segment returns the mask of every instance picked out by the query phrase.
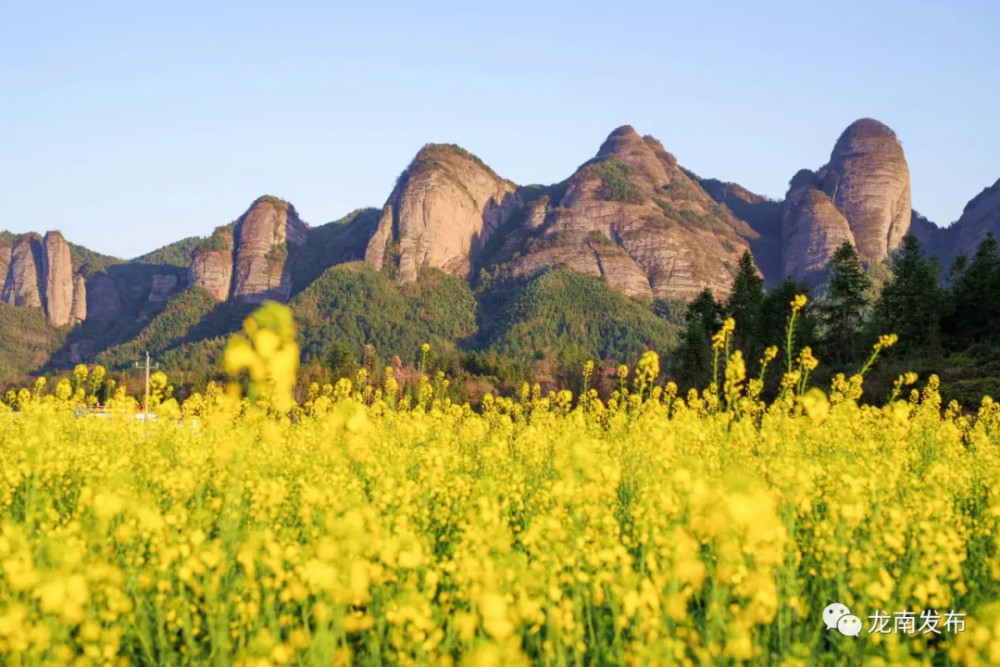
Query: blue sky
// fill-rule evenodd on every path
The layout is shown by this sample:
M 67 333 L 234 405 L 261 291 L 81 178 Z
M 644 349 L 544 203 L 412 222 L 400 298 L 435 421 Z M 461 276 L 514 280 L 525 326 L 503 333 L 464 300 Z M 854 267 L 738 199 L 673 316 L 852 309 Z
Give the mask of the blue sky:
M 841 130 L 858 117 L 874 116 L 897 131 L 910 164 L 914 207 L 941 225 L 953 222 L 969 199 L 1000 177 L 1000 45 L 1000 4 L 989 0 L 952 2 L 578 2 L 570 3 L 366 2 L 351 8 L 335 3 L 164 3 L 9 3 L 0 10 L 0 189 L 4 196 L 2 227 L 16 231 L 61 229 L 70 240 L 109 254 L 132 257 L 188 235 L 204 235 L 239 216 L 254 198 L 267 192 L 291 200 L 311 225 L 333 220 L 360 206 L 382 206 L 398 174 L 425 142 L 455 142 L 476 153 L 502 175 L 522 184 L 560 181 L 593 155 L 608 132 L 623 123 L 656 137 L 688 168 L 780 199 L 796 170 L 824 164 Z

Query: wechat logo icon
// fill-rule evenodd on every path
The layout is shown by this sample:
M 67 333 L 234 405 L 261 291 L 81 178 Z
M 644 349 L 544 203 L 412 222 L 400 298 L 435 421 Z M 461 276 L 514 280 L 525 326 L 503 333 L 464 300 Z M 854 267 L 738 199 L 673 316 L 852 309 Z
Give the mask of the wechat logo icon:
M 823 620 L 828 630 L 836 630 L 846 636 L 856 637 L 860 634 L 862 627 L 861 619 L 857 616 L 852 614 L 847 606 L 839 603 L 834 603 L 827 606 L 822 613 Z

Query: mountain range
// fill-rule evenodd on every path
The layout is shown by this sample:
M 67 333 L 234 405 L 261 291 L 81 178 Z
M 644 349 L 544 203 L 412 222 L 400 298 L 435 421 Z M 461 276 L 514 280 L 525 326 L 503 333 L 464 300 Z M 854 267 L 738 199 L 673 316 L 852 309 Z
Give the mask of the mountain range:
M 167 339 L 159 342 L 161 350 L 191 342 L 192 330 L 206 340 L 238 326 L 238 315 L 263 300 L 300 300 L 330 272 L 364 274 L 372 270 L 402 293 L 430 272 L 478 289 L 490 284 L 521 284 L 554 269 L 597 279 L 590 283 L 645 302 L 683 303 L 708 287 L 718 298 L 727 294 L 740 256 L 748 250 L 768 286 L 790 277 L 814 284 L 822 281 L 826 261 L 846 239 L 872 267 L 887 260 L 909 232 L 947 267 L 958 254 L 970 254 L 989 231 L 1000 236 L 1000 179 L 969 202 L 958 221 L 945 229 L 912 211 L 909 171 L 901 144 L 892 129 L 873 119 L 859 119 L 843 131 L 824 166 L 794 173 L 783 201 L 770 200 L 738 185 L 699 176 L 686 169 L 655 139 L 626 126 L 613 130 L 592 158 L 558 184 L 521 186 L 497 174 L 479 158 L 455 145 L 427 144 L 402 173 L 381 209 L 363 209 L 335 222 L 310 227 L 289 201 L 263 195 L 234 221 L 201 238 L 187 238 L 133 260 L 120 260 L 68 242 L 59 231 L 0 234 L 0 335 L 0 364 L 15 374 L 110 358 L 149 344 L 158 319 Z M 181 309 L 188 321 L 180 328 L 164 326 L 174 302 L 199 304 Z M 486 330 L 481 312 L 464 336 Z M 323 298 L 339 298 L 327 289 Z

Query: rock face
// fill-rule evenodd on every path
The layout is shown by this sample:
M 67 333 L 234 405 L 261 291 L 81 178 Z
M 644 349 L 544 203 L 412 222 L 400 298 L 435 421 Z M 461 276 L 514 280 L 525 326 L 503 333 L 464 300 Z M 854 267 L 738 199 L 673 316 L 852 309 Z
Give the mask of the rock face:
M 233 255 L 233 281 L 232 298 L 243 301 L 257 303 L 272 299 L 276 301 L 287 301 L 292 291 L 292 265 L 306 241 L 306 227 L 291 204 L 271 197 L 260 197 L 237 223 L 233 237 L 236 249 Z
M 148 297 L 148 301 L 154 303 L 159 303 L 166 302 L 168 298 L 176 289 L 179 281 L 177 276 L 173 274 L 154 274 L 152 278 L 152 286 Z
M 961 216 L 954 226 L 957 236 L 955 240 L 955 254 L 961 253 L 971 258 L 979 244 L 991 231 L 995 237 L 1000 238 L 1000 179 L 991 186 L 985 189 L 966 205 Z
M 957 238 L 959 230 L 958 224 L 947 227 L 941 227 L 926 218 L 914 210 L 911 214 L 911 222 L 909 233 L 915 236 L 928 254 L 937 258 L 945 271 L 949 269 L 954 259 Z
M 289 203 L 269 197 L 262 197 L 256 201 L 238 222 L 235 228 L 234 239 L 235 247 L 232 277 L 232 298 L 246 302 L 261 302 L 268 300 L 287 301 L 291 291 L 291 266 L 306 240 L 307 228 Z
M 85 296 L 86 302 L 86 310 L 88 317 L 107 323 L 119 320 L 124 314 L 124 307 L 118 290 L 113 279 L 103 272 L 98 272 L 91 276 L 88 282 Z
M 811 279 L 845 239 L 854 243 L 861 258 L 871 261 L 882 261 L 890 256 L 910 229 L 912 215 L 908 167 L 900 143 L 891 129 L 874 119 L 861 119 L 851 124 L 836 142 L 829 163 L 816 172 L 801 170 L 792 180 L 782 215 L 782 272 L 796 279 Z
M 225 301 L 228 297 L 231 289 L 232 273 L 233 269 L 232 232 L 227 229 L 219 230 L 213 235 L 213 239 L 219 239 L 216 245 L 220 249 L 204 249 L 196 252 L 189 270 L 189 284 L 199 286 L 207 290 L 216 300 Z
M 72 263 L 69 246 L 60 232 L 49 232 L 44 236 L 42 259 L 42 280 L 44 285 L 43 302 L 50 322 L 56 326 L 64 326 L 70 322 L 73 302 L 74 281 Z
M 564 191 L 550 203 L 544 221 L 526 242 L 527 252 L 509 262 L 515 273 L 529 273 L 548 266 L 559 265 L 590 275 L 603 277 L 611 286 L 631 296 L 689 299 L 708 286 L 716 296 L 728 295 L 736 262 L 757 235 L 745 222 L 736 219 L 727 208 L 712 199 L 698 183 L 687 174 L 655 138 L 639 136 L 631 127 L 625 126 L 612 131 L 595 158 L 579 169 L 567 182 Z
M 823 272 L 827 263 L 837 249 L 845 240 L 855 244 L 855 239 L 847 220 L 824 192 L 812 188 L 807 185 L 789 191 L 782 217 L 782 268 L 784 275 L 807 280 Z
M 86 293 L 82 277 L 74 275 L 70 247 L 61 233 L 53 231 L 46 234 L 44 238 L 34 233 L 19 236 L 11 248 L 5 244 L 0 248 L 0 269 L 4 269 L 5 280 L 0 300 L 15 306 L 44 308 L 51 325 L 63 326 L 81 321 L 86 317 Z
M 450 274 L 464 277 L 470 273 L 473 256 L 510 217 L 520 204 L 514 184 L 501 178 L 474 156 L 455 146 L 430 144 L 424 147 L 400 178 L 383 208 L 382 216 L 365 252 L 365 262 L 380 271 L 392 263 L 398 268 L 400 281 L 407 282 L 415 280 L 421 266 L 440 269 Z
M 747 223 L 758 236 L 750 241 L 750 247 L 755 263 L 765 278 L 765 286 L 769 288 L 778 284 L 783 277 L 782 257 L 782 219 L 784 206 L 782 201 L 773 200 L 750 191 L 735 183 L 720 181 L 716 179 L 701 179 L 697 181 L 714 200 L 726 206 L 735 217 Z
M 12 249 L 11 245 L 2 239 L 0 239 L 0 295 L 2 293 L 8 272 L 11 260 L 11 255 Z
M 42 307 L 42 293 L 40 289 L 40 276 L 39 272 L 42 260 L 43 247 L 41 238 L 35 234 L 28 234 L 18 238 L 12 247 L 10 263 L 2 294 L 2 300 L 6 303 L 16 306 L 31 307 Z
M 83 322 L 87 316 L 87 299 L 85 278 L 78 274 L 74 276 L 72 305 L 70 315 L 70 321 L 74 323 Z
M 292 270 L 306 243 L 308 228 L 289 203 L 271 196 L 264 196 L 257 199 L 232 228 L 222 227 L 215 230 L 206 247 L 195 253 L 187 275 L 189 284 L 203 287 L 219 301 L 233 299 L 248 303 L 259 303 L 267 300 L 288 301 L 292 287 Z M 155 284 L 151 299 L 158 293 Z
M 860 255 L 875 260 L 885 260 L 899 245 L 909 229 L 912 208 L 911 203 L 909 171 L 901 145 L 892 130 L 874 119 L 861 119 L 851 124 L 842 134 L 835 146 L 828 165 L 821 172 L 822 188 L 850 223 Z

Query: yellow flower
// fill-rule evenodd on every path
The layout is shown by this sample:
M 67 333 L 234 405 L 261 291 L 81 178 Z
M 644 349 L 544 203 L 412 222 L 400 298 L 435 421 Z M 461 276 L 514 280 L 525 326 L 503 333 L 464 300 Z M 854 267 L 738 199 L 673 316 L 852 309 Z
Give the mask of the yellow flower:
M 898 340 L 898 336 L 895 334 L 889 334 L 887 335 L 880 335 L 878 340 L 874 347 L 876 350 L 881 349 L 888 348 L 894 345 Z
M 800 354 L 800 362 L 803 368 L 808 371 L 815 370 L 819 363 L 817 359 L 813 356 L 811 348 L 807 346 L 803 348 Z

